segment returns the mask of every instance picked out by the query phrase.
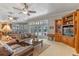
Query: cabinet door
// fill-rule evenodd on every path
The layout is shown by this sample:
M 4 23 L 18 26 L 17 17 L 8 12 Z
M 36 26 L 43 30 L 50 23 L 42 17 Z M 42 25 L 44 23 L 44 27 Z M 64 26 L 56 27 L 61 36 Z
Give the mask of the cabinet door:
M 63 35 L 62 41 L 63 43 L 68 44 L 68 39 L 64 36 Z
M 62 38 L 62 36 L 58 34 L 56 34 L 55 39 L 55 41 L 60 42 L 61 42 Z
M 74 47 L 75 40 L 72 38 L 70 39 L 68 39 L 68 44 L 73 47 Z
M 62 35 L 60 33 L 59 38 L 59 42 L 62 42 Z
M 55 41 L 58 41 L 58 36 L 59 35 L 55 34 Z

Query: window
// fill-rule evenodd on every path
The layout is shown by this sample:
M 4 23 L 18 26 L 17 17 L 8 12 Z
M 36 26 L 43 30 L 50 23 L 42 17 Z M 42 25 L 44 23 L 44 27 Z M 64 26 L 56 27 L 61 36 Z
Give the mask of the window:
M 37 21 L 38 20 L 28 23 L 32 25 L 29 25 L 31 31 L 30 32 L 36 35 L 40 38 L 42 37 L 44 37 L 42 38 L 47 37 L 48 29 L 48 20 L 39 20 Z

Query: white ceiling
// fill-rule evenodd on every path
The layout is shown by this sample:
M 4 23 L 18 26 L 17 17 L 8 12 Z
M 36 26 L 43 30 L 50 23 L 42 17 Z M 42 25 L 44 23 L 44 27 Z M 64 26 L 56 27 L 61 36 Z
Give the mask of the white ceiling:
M 12 7 L 23 8 L 23 5 L 19 3 L 0 3 L 0 19 L 2 20 L 7 18 L 8 12 L 13 12 L 12 16 L 16 16 L 20 18 L 16 21 L 22 21 L 27 20 L 31 18 L 38 17 L 36 16 L 44 15 L 49 13 L 49 15 L 53 15 L 64 12 L 78 9 L 79 8 L 79 4 L 77 3 L 72 3 L 70 4 L 66 3 L 60 4 L 62 3 L 29 3 L 28 6 L 29 4 L 29 9 L 34 10 L 38 13 L 32 14 L 30 15 L 32 16 L 28 16 L 23 14 L 18 14 L 20 11 L 17 10 L 12 8 Z

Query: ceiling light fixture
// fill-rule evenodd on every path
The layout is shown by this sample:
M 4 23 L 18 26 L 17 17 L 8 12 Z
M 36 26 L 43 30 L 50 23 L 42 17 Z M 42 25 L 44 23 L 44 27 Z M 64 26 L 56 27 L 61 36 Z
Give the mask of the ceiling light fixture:
M 10 20 L 13 20 L 13 17 L 9 17 Z
M 28 13 L 28 11 L 24 11 L 21 13 L 26 14 Z
M 13 21 L 13 20 L 17 20 L 18 18 L 19 17 L 11 16 L 8 15 L 7 19 Z

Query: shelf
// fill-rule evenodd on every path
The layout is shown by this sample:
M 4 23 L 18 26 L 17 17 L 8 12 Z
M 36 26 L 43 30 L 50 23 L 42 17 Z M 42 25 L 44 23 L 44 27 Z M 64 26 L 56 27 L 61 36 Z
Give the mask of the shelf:
M 67 25 L 62 25 L 62 27 L 64 27 L 75 26 L 72 24 L 65 24 Z

